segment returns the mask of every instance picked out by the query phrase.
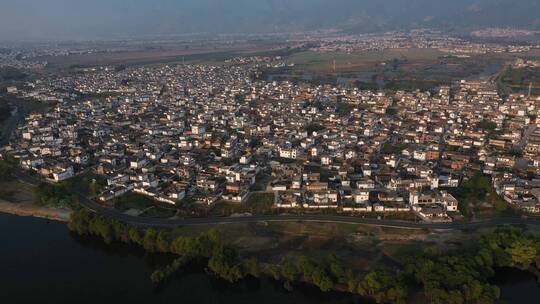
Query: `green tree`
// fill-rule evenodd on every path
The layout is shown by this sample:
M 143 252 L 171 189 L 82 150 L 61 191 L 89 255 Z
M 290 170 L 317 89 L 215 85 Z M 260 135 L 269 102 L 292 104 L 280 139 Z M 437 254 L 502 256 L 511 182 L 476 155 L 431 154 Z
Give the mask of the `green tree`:
M 311 278 L 313 273 L 315 270 L 317 266 L 314 261 L 309 258 L 305 256 L 302 256 L 298 258 L 298 266 L 301 272 L 305 278 Z
M 509 246 L 506 251 L 511 257 L 512 265 L 519 268 L 526 269 L 535 261 L 537 254 L 536 248 L 534 247 L 532 242 L 528 240 L 521 239 L 516 241 Z
M 128 233 L 130 241 L 136 244 L 142 245 L 143 240 L 139 230 L 136 227 L 132 226 L 131 226 Z
M 387 108 L 385 112 L 387 114 L 385 115 L 394 116 L 398 114 L 398 109 L 394 108 Z
M 148 230 L 147 228 L 143 241 L 143 246 L 146 251 L 151 252 L 155 252 L 156 250 L 156 241 L 157 233 L 154 229 L 150 228 Z
M 334 254 L 333 253 L 330 257 L 329 266 L 330 272 L 335 279 L 340 283 L 346 283 L 347 279 L 343 265 L 342 261 Z
M 92 234 L 97 235 L 102 237 L 105 242 L 105 243 L 110 244 L 115 238 L 114 232 L 110 224 L 106 219 L 99 217 L 94 219 L 90 222 L 90 229 L 92 233 Z
M 477 124 L 477 128 L 487 131 L 492 131 L 496 129 L 497 128 L 497 124 L 493 122 L 487 120 L 483 120 Z
M 324 292 L 328 291 L 332 289 L 334 285 L 331 279 L 325 271 L 325 270 L 319 267 L 317 267 L 313 272 L 311 275 L 311 281 L 314 285 L 318 286 L 320 290 Z
M 407 290 L 401 281 L 391 274 L 385 271 L 374 271 L 367 274 L 358 284 L 357 291 L 360 295 L 372 297 L 379 303 L 389 302 L 398 303 L 404 303 L 407 295 Z
M 244 273 L 248 274 L 254 277 L 259 277 L 260 273 L 259 265 L 259 261 L 255 258 L 254 257 L 243 261 L 243 265 Z
M 168 252 L 170 251 L 170 247 L 169 234 L 163 230 L 160 230 L 157 236 L 156 241 L 156 250 L 159 252 Z
M 270 265 L 268 268 L 268 270 L 273 279 L 277 281 L 281 279 L 281 270 L 279 265 Z
M 290 260 L 285 260 L 280 267 L 281 277 L 288 281 L 292 282 L 296 280 L 299 273 L 299 271 L 296 265 Z

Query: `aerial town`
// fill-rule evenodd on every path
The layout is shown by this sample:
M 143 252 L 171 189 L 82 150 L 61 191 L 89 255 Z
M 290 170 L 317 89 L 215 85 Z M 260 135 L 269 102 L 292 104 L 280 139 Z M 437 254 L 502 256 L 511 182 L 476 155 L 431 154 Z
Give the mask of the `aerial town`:
M 459 217 L 458 200 L 449 192 L 480 172 L 491 176 L 494 189 L 507 203 L 527 212 L 540 213 L 540 182 L 536 177 L 540 168 L 540 131 L 537 120 L 540 98 L 515 94 L 502 98 L 498 93 L 494 83 L 486 80 L 460 81 L 450 86 L 442 86 L 436 93 L 413 91 L 378 92 L 338 86 L 257 80 L 258 70 L 251 65 L 216 66 L 198 65 L 158 65 L 117 70 L 112 67 L 89 69 L 82 73 L 38 79 L 21 88 L 7 88 L 11 94 L 56 103 L 48 113 L 29 115 L 6 150 L 17 159 L 23 168 L 34 171 L 47 180 L 61 182 L 92 170 L 106 179 L 107 187 L 94 199 L 104 204 L 131 191 L 171 205 L 187 199 L 203 205 L 212 205 L 219 201 L 242 203 L 257 191 L 272 194 L 274 208 L 310 210 L 332 209 L 360 216 L 373 212 L 384 213 L 413 212 L 426 222 L 447 222 Z M 89 96 L 82 102 L 74 102 L 70 99 L 75 94 Z M 262 188 L 255 190 L 255 184 L 265 183 Z
M 531 304 L 540 294 L 540 0 L 252 0 L 50 1 L 3 1 L 0 13 L 0 279 L 3 303 L 93 303 L 302 304 Z

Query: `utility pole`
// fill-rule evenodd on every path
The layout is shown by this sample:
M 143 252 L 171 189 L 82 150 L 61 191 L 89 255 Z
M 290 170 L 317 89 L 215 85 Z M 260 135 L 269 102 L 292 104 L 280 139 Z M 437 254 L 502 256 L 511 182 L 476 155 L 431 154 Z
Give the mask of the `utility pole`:
M 533 82 L 532 84 L 532 80 L 529 85 L 528 96 L 529 97 L 531 97 L 532 88 Z

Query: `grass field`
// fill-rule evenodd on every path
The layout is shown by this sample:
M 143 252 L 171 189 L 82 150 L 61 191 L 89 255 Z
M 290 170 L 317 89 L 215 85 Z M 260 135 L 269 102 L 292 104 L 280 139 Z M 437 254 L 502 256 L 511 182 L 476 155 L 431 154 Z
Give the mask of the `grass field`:
M 261 193 L 255 193 L 250 196 L 248 200 L 244 203 L 227 202 L 223 201 L 218 202 L 211 207 L 208 211 L 208 215 L 213 216 L 229 216 L 235 214 L 242 214 L 246 213 L 255 214 L 272 214 L 273 197 L 274 198 L 273 194 Z
M 179 210 L 174 206 L 156 201 L 148 197 L 135 193 L 131 192 L 117 198 L 112 201 L 116 210 L 123 212 L 130 211 L 139 216 L 145 217 L 158 218 L 170 218 L 176 215 Z
M 130 209 L 134 209 L 142 211 L 143 210 L 153 206 L 154 204 L 153 200 L 145 196 L 133 193 L 129 193 L 114 199 L 114 206 L 116 210 L 122 211 L 126 211 Z
M 0 200 L 3 200 L 14 203 L 33 203 L 36 201 L 35 192 L 35 188 L 31 186 L 18 181 L 12 181 L 8 182 L 0 182 Z

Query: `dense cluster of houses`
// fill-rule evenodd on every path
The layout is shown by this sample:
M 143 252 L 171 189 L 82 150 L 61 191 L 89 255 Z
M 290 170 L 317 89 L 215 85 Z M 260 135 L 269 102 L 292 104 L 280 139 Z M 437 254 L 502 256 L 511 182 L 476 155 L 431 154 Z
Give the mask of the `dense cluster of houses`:
M 514 44 L 491 42 L 490 43 L 474 41 L 460 37 L 448 35 L 437 30 L 423 29 L 416 29 L 408 31 L 392 31 L 384 33 L 355 34 L 334 36 L 330 35 L 324 35 L 321 37 L 309 37 L 304 43 L 310 46 L 311 50 L 319 52 L 346 52 L 351 53 L 355 52 L 376 51 L 391 49 L 437 49 L 450 54 L 461 55 L 468 55 L 498 53 L 523 53 L 540 47 L 539 45 L 534 43 L 528 44 L 523 43 L 519 44 Z
M 500 98 L 493 83 L 478 81 L 463 81 L 434 93 L 417 91 L 375 92 L 353 88 L 254 80 L 257 72 L 250 67 L 180 65 L 130 68 L 121 71 L 98 69 L 54 80 L 78 93 L 101 93 L 109 97 L 88 98 L 80 102 L 59 101 L 49 113 L 30 115 L 19 129 L 18 138 L 8 148 L 24 167 L 37 172 L 51 181 L 60 182 L 91 170 L 107 179 L 107 186 L 97 199 L 107 202 L 128 192 L 135 192 L 162 202 L 174 204 L 185 199 L 209 205 L 219 201 L 246 202 L 260 180 L 270 180 L 259 190 L 273 195 L 275 206 L 280 208 L 337 209 L 347 212 L 413 212 L 427 220 L 444 220 L 458 210 L 458 201 L 448 191 L 479 172 L 490 175 L 497 192 L 509 203 L 531 212 L 540 212 L 540 180 L 536 179 L 540 164 L 540 131 L 537 127 L 537 116 L 540 106 L 540 98 L 518 95 Z

